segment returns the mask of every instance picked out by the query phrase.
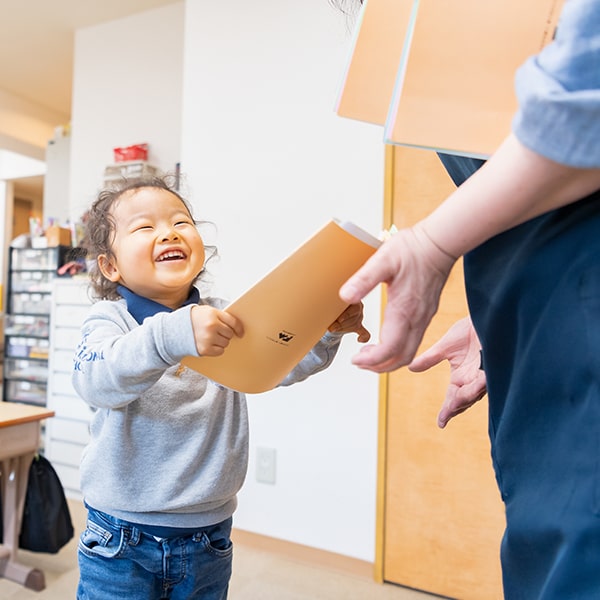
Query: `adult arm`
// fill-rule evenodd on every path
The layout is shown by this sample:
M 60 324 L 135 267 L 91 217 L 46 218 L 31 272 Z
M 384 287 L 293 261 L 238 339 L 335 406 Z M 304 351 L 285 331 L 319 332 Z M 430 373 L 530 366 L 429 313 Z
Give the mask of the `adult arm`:
M 545 212 L 575 201 L 600 188 L 600 169 L 582 169 L 559 164 L 526 148 L 511 134 L 489 161 L 424 219 L 412 227 L 400 231 L 387 241 L 340 290 L 341 298 L 350 303 L 359 301 L 380 282 L 386 283 L 388 298 L 378 344 L 363 347 L 353 360 L 355 365 L 379 372 L 392 370 L 408 364 L 412 360 L 425 330 L 438 307 L 440 294 L 450 271 L 457 258 L 497 234 Z
M 600 3 L 590 0 L 570 0 L 565 5 L 555 41 L 537 56 L 527 61 L 517 74 L 517 91 L 520 107 L 513 123 L 513 131 L 488 161 L 435 210 L 413 227 L 402 230 L 382 245 L 375 254 L 339 291 L 346 302 L 357 302 L 379 283 L 387 283 L 387 301 L 378 344 L 364 347 L 352 361 L 358 366 L 380 372 L 396 369 L 411 362 L 426 328 L 438 307 L 440 293 L 457 258 L 494 236 L 536 216 L 576 201 L 600 188 L 600 21 Z

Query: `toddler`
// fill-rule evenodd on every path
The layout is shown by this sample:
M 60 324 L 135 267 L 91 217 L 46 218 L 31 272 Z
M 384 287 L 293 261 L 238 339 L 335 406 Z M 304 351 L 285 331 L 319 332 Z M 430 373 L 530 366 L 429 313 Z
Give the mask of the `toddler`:
M 246 475 L 248 456 L 248 418 L 244 394 L 226 388 L 179 364 L 185 355 L 221 356 L 234 336 L 243 336 L 243 323 L 224 310 L 225 300 L 201 296 L 195 284 L 205 267 L 205 248 L 188 204 L 165 178 L 123 183 L 118 189 L 102 191 L 92 206 L 86 226 L 85 246 L 94 264 L 89 277 L 98 300 L 83 323 L 81 340 L 76 352 L 72 381 L 77 392 L 94 410 L 90 430 L 90 440 L 81 461 L 81 486 L 88 512 L 88 521 L 79 543 L 80 578 L 77 597 L 81 600 L 105 600 L 112 597 L 133 600 L 186 599 L 225 600 L 232 567 L 231 525 L 237 495 Z M 359 341 L 368 341 L 369 335 L 362 325 L 362 303 L 349 306 L 281 385 L 296 383 L 330 365 L 344 333 L 357 332 Z

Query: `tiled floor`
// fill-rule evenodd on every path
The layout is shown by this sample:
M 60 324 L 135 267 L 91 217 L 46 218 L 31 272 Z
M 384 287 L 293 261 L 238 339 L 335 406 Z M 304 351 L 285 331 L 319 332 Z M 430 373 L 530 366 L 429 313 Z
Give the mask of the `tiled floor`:
M 296 560 L 281 554 L 259 549 L 242 541 L 236 541 L 233 573 L 229 596 L 230 600 L 432 600 L 433 596 L 390 584 L 379 584 L 363 573 L 353 574 L 328 566 L 315 566 L 314 562 Z M 75 598 L 78 576 L 76 560 L 77 539 L 85 521 L 85 512 L 81 503 L 70 501 L 71 512 L 76 532 L 75 537 L 57 555 L 37 554 L 21 551 L 18 558 L 23 562 L 44 570 L 47 588 L 41 592 L 35 592 L 9 581 L 0 579 L 0 600 L 70 600 Z M 127 600 L 108 598 L 106 600 Z

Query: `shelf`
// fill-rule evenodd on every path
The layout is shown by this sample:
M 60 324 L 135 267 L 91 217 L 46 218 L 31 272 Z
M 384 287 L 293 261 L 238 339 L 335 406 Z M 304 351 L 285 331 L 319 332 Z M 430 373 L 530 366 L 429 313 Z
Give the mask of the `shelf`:
M 58 277 L 57 270 L 64 261 L 71 248 L 66 246 L 44 248 L 10 248 L 9 259 L 9 274 L 7 280 L 7 311 L 3 338 L 5 351 L 3 369 L 3 400 L 42 406 L 47 405 L 50 318 L 53 281 Z

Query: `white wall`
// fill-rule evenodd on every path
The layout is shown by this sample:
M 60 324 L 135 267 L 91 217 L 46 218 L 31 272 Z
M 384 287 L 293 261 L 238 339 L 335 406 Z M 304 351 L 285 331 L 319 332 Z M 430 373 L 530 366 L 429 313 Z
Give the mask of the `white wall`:
M 46 163 L 47 171 L 44 179 L 43 200 L 43 215 L 44 223 L 48 223 L 50 219 L 62 225 L 70 219 L 70 208 L 68 197 L 70 181 L 71 143 L 71 135 L 57 135 L 49 141 L 46 150 Z
M 344 17 L 324 0 L 256 0 L 250 3 L 239 0 L 190 0 L 76 32 L 70 184 L 72 217 L 79 216 L 95 196 L 114 146 L 149 141 L 153 161 L 167 169 L 180 160 L 197 218 L 213 221 L 217 228 L 214 236 L 222 258 L 210 268 L 216 279 L 212 292 L 232 299 L 333 216 L 352 220 L 375 234 L 381 229 L 383 174 L 382 134 L 377 128 L 336 117 L 333 108 L 352 39 Z M 378 379 L 349 365 L 351 356 L 358 348 L 354 337 L 347 337 L 333 367 L 302 384 L 249 398 L 251 426 L 251 466 L 235 518 L 236 527 L 370 561 L 374 561 Z M 277 480 L 274 486 L 255 482 L 255 449 L 260 445 L 277 451 Z M 379 320 L 379 297 L 376 293 L 367 301 L 367 325 L 375 331 Z
M 102 184 L 104 168 L 113 162 L 113 148 L 146 142 L 150 145 L 149 161 L 162 169 L 171 170 L 180 159 L 184 3 L 180 2 L 134 15 L 130 17 L 78 30 L 75 38 L 74 82 L 72 107 L 70 193 L 71 218 L 77 219 L 92 202 Z
M 337 117 L 333 109 L 352 39 L 346 20 L 324 0 L 258 0 L 251 2 L 240 0 L 186 0 L 182 170 L 188 174 L 188 187 L 199 218 L 215 222 L 221 262 L 210 269 L 216 277 L 214 291 L 229 298 L 240 293 L 333 216 L 349 219 L 376 234 L 381 230 L 383 187 L 383 149 L 380 129 Z M 251 466 L 234 521 L 236 527 L 367 560 L 374 561 L 378 378 L 352 367 L 349 360 L 359 345 L 348 335 L 333 367 L 304 383 L 249 398 L 251 425 Z M 255 482 L 256 447 L 271 447 L 277 451 L 277 482 L 273 485 Z M 376 333 L 379 310 L 378 293 L 367 302 L 367 324 Z

